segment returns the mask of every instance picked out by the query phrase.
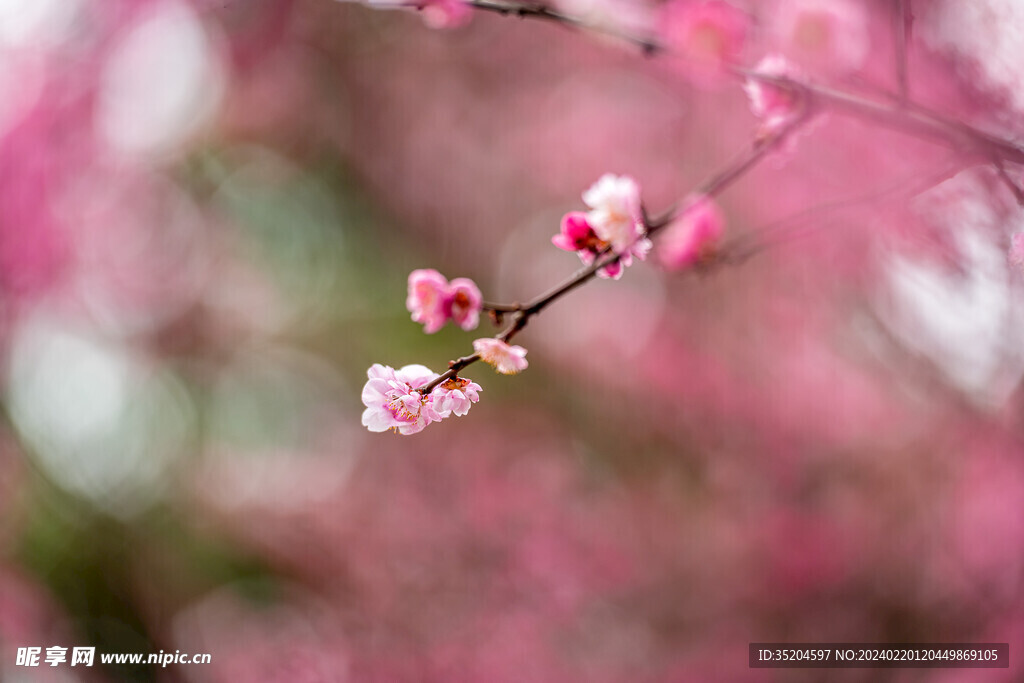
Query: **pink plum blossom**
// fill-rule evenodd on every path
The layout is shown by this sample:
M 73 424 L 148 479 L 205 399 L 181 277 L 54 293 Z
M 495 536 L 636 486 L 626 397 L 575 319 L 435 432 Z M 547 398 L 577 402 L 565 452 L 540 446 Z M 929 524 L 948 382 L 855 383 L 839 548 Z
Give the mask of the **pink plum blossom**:
M 657 252 L 661 263 L 668 269 L 680 269 L 698 264 L 712 255 L 724 231 L 724 219 L 720 210 L 712 198 L 707 196 L 701 196 L 694 199 L 688 204 L 665 230 L 659 241 Z
M 793 89 L 774 84 L 751 76 L 743 86 L 748 97 L 751 110 L 755 116 L 762 120 L 764 133 L 774 133 L 791 122 L 800 112 L 799 93 Z M 800 72 L 781 55 L 773 54 L 765 57 L 755 66 L 755 71 L 766 76 L 786 78 L 797 78 Z
M 482 309 L 482 296 L 476 284 L 468 278 L 456 278 L 449 283 L 447 279 L 437 271 L 432 269 L 418 269 L 409 274 L 408 282 L 407 308 L 412 314 L 412 321 L 423 323 L 425 333 L 433 333 L 439 330 L 449 319 L 453 319 L 463 330 L 475 329 L 479 321 L 479 314 Z
M 420 269 L 412 271 L 408 278 L 408 285 L 407 308 L 412 314 L 412 321 L 424 324 L 424 331 L 429 334 L 437 331 L 444 325 L 448 318 L 448 314 L 446 310 L 449 284 L 446 278 L 437 271 L 432 269 Z
M 474 341 L 473 346 L 476 353 L 480 356 L 482 360 L 493 366 L 497 372 L 504 374 L 515 374 L 527 368 L 529 362 L 524 358 L 528 350 L 515 344 L 511 346 L 502 340 L 493 338 L 482 338 Z
M 471 330 L 478 326 L 479 314 L 482 309 L 482 295 L 476 284 L 468 278 L 456 278 L 451 281 L 448 290 L 447 302 L 450 318 L 464 330 Z
M 710 85 L 722 80 L 726 65 L 737 61 L 742 51 L 750 23 L 748 14 L 723 0 L 672 0 L 662 6 L 660 14 L 660 30 L 665 45 L 679 54 L 685 61 L 686 73 L 699 85 Z
M 597 257 L 611 248 L 609 243 L 599 238 L 587 220 L 587 214 L 576 211 L 565 215 L 562 220 L 559 233 L 552 237 L 552 243 L 559 248 L 568 251 L 575 251 L 584 264 L 589 265 L 593 263 Z M 621 276 L 623 258 L 599 270 L 597 274 L 601 277 L 617 279 Z
M 559 234 L 552 237 L 552 243 L 559 248 L 567 251 L 588 252 L 595 253 L 607 245 L 598 238 L 592 227 L 587 221 L 586 213 L 577 211 L 566 213 L 561 222 Z
M 467 414 L 472 404 L 479 401 L 479 393 L 482 389 L 480 385 L 466 378 L 453 377 L 435 387 L 431 393 L 431 400 L 436 411 L 443 417 L 447 417 L 451 414 L 458 416 L 463 416 Z
M 428 27 L 438 29 L 448 29 L 460 27 L 468 23 L 472 13 L 471 7 L 462 0 L 428 0 L 421 8 L 423 20 Z
M 421 365 L 407 365 L 398 370 L 379 364 L 373 364 L 368 371 L 368 380 L 362 389 L 362 400 L 366 408 L 362 415 L 362 424 L 372 432 L 380 432 L 393 429 L 404 435 L 417 433 L 430 423 L 441 420 L 443 416 L 435 409 L 430 398 L 421 394 L 417 389 L 426 385 L 439 375 Z
M 631 265 L 633 256 L 643 260 L 651 248 L 651 243 L 644 235 L 645 230 L 638 183 L 630 177 L 605 174 L 583 194 L 583 200 L 591 209 L 588 213 L 571 212 L 563 218 L 560 233 L 551 240 L 555 245 L 565 250 L 576 251 L 584 263 L 591 264 L 599 254 L 609 248 L 620 255 L 620 259 L 598 271 L 598 276 L 615 279 L 619 278 L 624 267 Z
M 1011 238 L 1011 242 L 1009 252 L 1009 258 L 1010 262 L 1024 270 L 1024 230 L 1014 234 Z
M 784 52 L 803 66 L 815 72 L 836 75 L 847 73 L 860 68 L 864 64 L 870 49 L 870 39 L 867 12 L 863 2 L 852 0 L 786 0 L 777 6 L 772 15 L 773 19 L 771 28 Z

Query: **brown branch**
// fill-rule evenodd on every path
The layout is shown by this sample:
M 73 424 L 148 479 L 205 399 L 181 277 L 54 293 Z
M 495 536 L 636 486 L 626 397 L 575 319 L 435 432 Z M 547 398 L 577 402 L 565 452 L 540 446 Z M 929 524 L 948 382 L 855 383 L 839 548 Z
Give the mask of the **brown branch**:
M 548 20 L 573 28 L 591 31 L 633 44 L 641 49 L 645 54 L 650 55 L 665 49 L 663 45 L 650 37 L 640 36 L 621 30 L 611 24 L 598 24 L 587 22 L 585 18 L 571 16 L 538 4 L 527 4 L 497 0 L 466 0 L 466 3 L 475 9 L 499 14 L 503 16 L 512 16 Z

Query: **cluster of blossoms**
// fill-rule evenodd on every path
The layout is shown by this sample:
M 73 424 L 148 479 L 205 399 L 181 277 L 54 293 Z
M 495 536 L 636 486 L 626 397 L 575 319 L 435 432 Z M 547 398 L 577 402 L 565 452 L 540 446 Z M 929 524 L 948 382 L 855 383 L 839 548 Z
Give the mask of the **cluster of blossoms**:
M 634 256 L 643 260 L 651 250 L 637 182 L 630 177 L 605 174 L 581 196 L 591 211 L 568 213 L 562 220 L 561 231 L 551 239 L 558 248 L 576 252 L 588 266 L 604 256 L 619 256 L 595 272 L 600 276 L 617 280 Z M 368 380 L 362 390 L 363 425 L 373 432 L 392 430 L 404 435 L 415 434 L 430 424 L 454 415 L 463 417 L 478 400 L 481 386 L 450 371 L 442 381 L 439 374 L 422 365 L 410 365 L 397 369 L 375 363 L 368 371 Z M 479 287 L 466 277 L 449 281 L 435 269 L 418 269 L 409 274 L 407 304 L 413 321 L 424 325 L 425 333 L 435 333 L 450 319 L 466 331 L 477 327 L 484 306 Z M 700 195 L 691 199 L 666 228 L 659 249 L 662 264 L 671 269 L 700 265 L 714 254 L 724 229 L 722 214 L 709 196 Z M 515 374 L 527 368 L 526 348 L 509 344 L 504 337 L 475 339 L 473 347 L 476 357 L 461 361 L 458 368 L 479 359 L 491 365 L 501 374 Z
M 478 402 L 481 387 L 468 379 L 453 377 L 437 385 L 427 394 L 420 390 L 440 376 L 422 365 L 407 365 L 397 370 L 375 363 L 368 371 L 368 380 L 362 391 L 362 401 L 366 407 L 362 416 L 362 424 L 372 432 L 381 432 L 393 429 L 404 435 L 417 433 L 431 423 L 439 421 L 452 415 L 461 416 L 467 414 L 472 403 Z
M 481 359 L 503 374 L 513 374 L 527 368 L 526 350 L 506 341 L 548 302 L 593 275 L 617 280 L 636 258 L 644 261 L 653 248 L 650 237 L 659 230 L 657 260 L 669 270 L 699 267 L 715 260 L 725 228 L 724 216 L 712 198 L 722 186 L 712 186 L 686 200 L 669 220 L 648 221 L 637 182 L 629 176 L 605 174 L 581 195 L 587 210 L 567 212 L 551 242 L 560 249 L 576 253 L 584 265 L 598 268 L 579 273 L 562 288 L 526 307 L 490 307 L 499 322 L 503 311 L 519 315 L 508 334 L 473 341 L 475 356 L 454 361 L 443 378 L 422 365 L 409 365 L 398 370 L 378 364 L 371 366 L 362 396 L 365 406 L 362 423 L 374 433 L 391 429 L 405 435 L 416 433 L 432 422 L 466 414 L 479 399 L 480 385 L 456 375 L 464 366 Z M 652 38 L 641 43 L 646 50 L 663 49 L 682 57 L 683 69 L 697 85 L 713 85 L 728 75 L 747 74 L 744 88 L 752 112 L 759 121 L 752 160 L 764 152 L 791 149 L 800 128 L 806 133 L 813 118 L 810 95 L 814 90 L 806 75 L 844 75 L 860 68 L 870 52 L 867 14 L 863 4 L 853 0 L 790 0 L 780 5 L 759 28 L 776 37 L 778 53 L 769 54 L 749 70 L 741 62 L 749 33 L 757 23 L 751 13 L 726 0 L 668 0 L 660 4 L 658 29 L 652 32 L 643 20 L 638 22 Z M 420 269 L 409 275 L 407 308 L 426 333 L 435 333 L 450 319 L 465 331 L 476 328 L 484 305 L 479 288 L 468 278 L 447 279 L 436 270 Z M 639 42 L 624 9 L 634 4 L 617 0 L 552 0 L 553 7 L 566 16 L 551 13 L 546 4 L 510 4 L 509 11 L 557 19 L 570 24 L 609 28 L 627 39 Z M 365 0 L 372 4 L 420 10 L 429 26 L 456 27 L 468 20 L 473 0 Z M 1024 271 L 1024 232 L 1012 236 L 1009 260 Z
M 361 396 L 365 409 L 362 415 L 362 424 L 374 433 L 393 430 L 403 435 L 415 434 L 430 424 L 452 416 L 464 416 L 479 399 L 480 384 L 454 374 L 440 381 L 441 376 L 423 365 L 408 365 L 396 370 L 389 366 L 375 364 L 370 367 Z M 407 305 L 414 321 L 424 324 L 424 332 L 434 333 L 451 319 L 465 331 L 477 327 L 483 305 L 479 287 L 466 277 L 450 281 L 434 269 L 419 269 L 409 274 Z M 497 338 L 481 338 L 472 343 L 479 358 L 503 374 L 513 374 L 527 368 L 526 350 Z
M 631 177 L 606 174 L 582 194 L 583 202 L 592 209 L 588 212 L 570 212 L 563 217 L 560 232 L 552 238 L 553 244 L 563 250 L 576 252 L 584 264 L 590 265 L 600 256 L 611 253 L 618 253 L 621 258 L 596 271 L 601 278 L 619 279 L 624 268 L 631 265 L 633 255 L 641 260 L 645 259 L 652 246 L 650 240 L 646 238 L 646 229 L 640 197 L 640 187 Z
M 590 212 L 569 211 L 562 219 L 560 232 L 552 238 L 553 244 L 563 250 L 576 252 L 584 263 L 589 265 L 601 256 L 612 253 L 622 254 L 620 259 L 596 271 L 600 277 L 619 279 L 625 267 L 631 265 L 633 256 L 643 260 L 653 246 L 646 236 L 639 186 L 632 178 L 606 174 L 583 194 L 584 202 L 592 208 Z M 701 195 L 691 199 L 667 228 L 659 241 L 658 253 L 661 264 L 667 269 L 676 270 L 697 265 L 706 261 L 715 253 L 725 225 L 721 211 L 710 197 Z
M 394 430 L 403 435 L 415 434 L 430 424 L 454 415 L 463 416 L 467 414 L 472 404 L 479 401 L 480 385 L 468 379 L 456 376 L 449 377 L 432 387 L 428 393 L 425 389 L 441 376 L 422 365 L 407 365 L 397 370 L 380 364 L 373 364 L 368 371 L 368 380 L 363 388 L 361 398 L 366 407 L 362 415 L 362 424 L 373 432 Z M 499 339 L 486 338 L 474 340 L 473 346 L 480 359 L 495 367 L 499 373 L 514 374 L 526 368 L 528 364 L 525 358 L 527 352 L 523 347 L 510 345 Z
M 483 302 L 480 290 L 474 282 L 467 278 L 456 278 L 450 282 L 436 270 L 428 269 L 415 270 L 409 275 L 408 284 L 407 308 L 412 314 L 413 322 L 423 323 L 425 333 L 435 333 L 450 319 L 464 330 L 474 329 L 478 324 Z

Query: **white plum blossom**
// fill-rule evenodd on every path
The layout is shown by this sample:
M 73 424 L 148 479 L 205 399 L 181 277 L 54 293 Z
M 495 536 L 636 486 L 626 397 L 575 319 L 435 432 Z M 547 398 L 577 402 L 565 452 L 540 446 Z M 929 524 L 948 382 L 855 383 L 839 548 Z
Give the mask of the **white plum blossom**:
M 604 241 L 610 243 L 615 251 L 622 252 L 631 246 L 642 235 L 643 227 L 639 187 L 635 180 L 628 176 L 617 176 L 613 174 L 605 174 L 582 194 L 583 202 L 592 209 L 587 215 L 587 220 L 598 237 Z

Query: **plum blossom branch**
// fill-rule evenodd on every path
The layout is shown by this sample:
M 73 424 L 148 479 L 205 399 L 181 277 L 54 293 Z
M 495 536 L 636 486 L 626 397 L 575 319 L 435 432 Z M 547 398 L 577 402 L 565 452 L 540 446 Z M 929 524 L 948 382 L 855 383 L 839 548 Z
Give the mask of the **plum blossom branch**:
M 494 339 L 507 343 L 526 327 L 530 320 L 552 303 L 592 279 L 603 269 L 615 264 L 626 255 L 626 251 L 615 251 L 609 246 L 604 249 L 591 264 L 581 269 L 561 283 L 523 305 L 488 304 L 491 310 L 513 313 L 513 322 Z M 691 196 L 714 197 L 720 194 L 762 160 L 808 119 L 810 112 L 808 102 L 798 114 L 785 126 L 775 131 L 769 136 L 756 138 L 751 146 L 724 167 L 696 186 Z M 678 202 L 653 220 L 644 214 L 644 237 L 649 237 L 667 227 L 694 205 Z M 482 359 L 481 354 L 477 353 L 450 361 L 448 370 L 418 390 L 426 396 L 436 387 L 457 376 L 466 367 Z
M 723 73 L 743 79 L 753 112 L 762 122 L 749 148 L 658 216 L 650 217 L 641 202 L 639 187 L 632 178 L 607 174 L 582 195 L 591 211 L 566 213 L 559 233 L 552 240 L 556 247 L 577 253 L 585 266 L 562 282 L 524 304 L 484 303 L 475 283 L 465 278 L 447 279 L 435 270 L 416 270 L 410 276 L 407 306 L 426 333 L 435 332 L 451 320 L 467 331 L 476 327 L 480 311 L 487 311 L 499 326 L 509 314 L 512 320 L 500 334 L 473 341 L 474 353 L 448 362 L 448 369 L 439 375 L 417 364 L 396 370 L 386 366 L 372 365 L 363 392 L 363 424 L 373 431 L 392 429 L 408 435 L 451 415 L 465 415 L 479 397 L 480 386 L 458 374 L 481 359 L 505 375 L 527 368 L 526 349 L 509 344 L 544 308 L 596 277 L 617 279 L 634 258 L 644 259 L 652 246 L 650 238 L 663 230 L 667 233 L 659 252 L 663 264 L 671 268 L 717 266 L 740 263 L 773 244 L 761 233 L 747 249 L 719 245 L 725 221 L 712 200 L 748 172 L 823 107 L 862 118 L 909 135 L 948 145 L 958 152 L 961 164 L 974 157 L 992 164 L 1023 205 L 1024 193 L 1008 176 L 1004 162 L 1024 164 L 1024 148 L 909 100 L 906 56 L 910 25 L 909 0 L 899 0 L 894 21 L 899 102 L 815 84 L 779 55 L 769 55 L 752 68 L 739 65 L 723 51 L 719 56 Z M 612 23 L 568 15 L 542 5 L 490 0 L 414 0 L 393 5 L 422 9 L 429 24 L 451 26 L 463 20 L 468 8 L 541 19 L 615 36 L 642 48 L 646 54 L 670 49 L 655 39 L 635 35 Z M 858 198 L 816 207 L 805 215 L 856 202 Z M 879 197 L 899 189 L 894 187 L 872 193 Z M 741 34 L 742 24 L 729 26 Z M 783 223 L 779 235 L 792 228 Z
M 490 311 L 498 313 L 513 313 L 522 309 L 522 304 L 503 304 L 487 302 L 482 302 L 482 310 L 486 311 Z
M 968 166 L 953 159 L 938 172 L 922 177 L 916 172 L 900 180 L 859 195 L 819 203 L 737 237 L 722 246 L 719 264 L 740 265 L 755 256 L 772 247 L 823 229 L 828 224 L 820 221 L 804 228 L 805 223 L 824 215 L 869 203 L 877 203 L 891 199 L 915 197 L 958 173 Z

